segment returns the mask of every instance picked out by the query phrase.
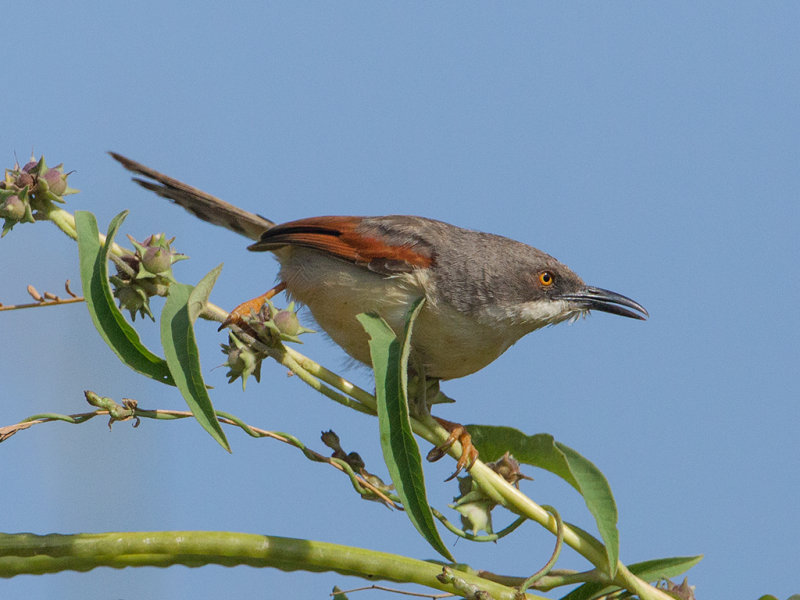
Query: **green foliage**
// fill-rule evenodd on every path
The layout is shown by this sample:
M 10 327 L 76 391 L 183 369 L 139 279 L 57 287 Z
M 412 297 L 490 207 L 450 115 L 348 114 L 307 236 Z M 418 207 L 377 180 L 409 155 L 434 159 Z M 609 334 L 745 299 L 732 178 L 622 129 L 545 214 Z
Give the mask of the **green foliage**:
M 657 581 L 679 576 L 700 562 L 703 557 L 701 556 L 677 557 L 651 560 L 629 565 L 627 569 L 645 581 Z M 589 600 L 602 597 L 620 589 L 619 586 L 611 586 L 595 582 L 584 584 L 560 599 L 563 600 Z
M 616 524 L 618 518 L 616 506 L 610 487 L 605 477 L 595 465 L 572 449 L 558 442 L 549 434 L 526 435 L 516 429 L 509 427 L 471 425 L 467 428 L 474 442 L 484 460 L 495 460 L 508 451 L 520 462 L 544 469 L 562 478 L 582 495 L 590 512 L 595 518 L 599 531 L 604 542 L 607 559 L 607 569 L 613 578 L 616 569 L 619 552 L 619 538 Z
M 105 243 L 100 244 L 96 219 L 90 212 L 78 211 L 75 216 L 76 228 L 78 232 L 78 243 L 81 279 L 85 298 L 93 323 L 101 336 L 122 362 L 134 370 L 163 383 L 174 385 L 174 381 L 165 360 L 154 354 L 142 344 L 136 331 L 127 321 L 115 304 L 109 283 L 107 266 L 110 249 L 117 232 L 129 211 L 122 212 L 112 220 L 107 233 Z
M 434 549 L 450 561 L 454 560 L 438 533 L 427 499 L 421 456 L 411 428 L 408 410 L 407 391 L 407 377 L 409 348 L 414 320 L 424 302 L 419 299 L 411 308 L 402 340 L 397 339 L 395 333 L 383 319 L 377 316 L 362 314 L 357 316 L 370 337 L 370 350 L 374 368 L 381 446 L 389 473 L 408 516 L 415 527 Z
M 177 283 L 171 285 L 169 294 L 161 315 L 161 339 L 169 369 L 178 388 L 193 414 L 202 427 L 224 448 L 230 452 L 230 446 L 217 419 L 203 379 L 193 327 L 221 270 L 221 264 L 204 277 L 196 287 Z

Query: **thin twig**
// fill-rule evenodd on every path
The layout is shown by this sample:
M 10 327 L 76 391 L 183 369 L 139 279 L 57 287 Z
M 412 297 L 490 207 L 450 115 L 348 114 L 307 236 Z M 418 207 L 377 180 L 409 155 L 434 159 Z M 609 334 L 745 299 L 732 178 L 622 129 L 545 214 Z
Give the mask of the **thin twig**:
M 554 507 L 547 505 L 541 506 L 552 514 L 556 520 L 557 524 L 556 544 L 553 552 L 550 558 L 544 566 L 529 577 L 520 585 L 519 589 L 522 594 L 530 587 L 550 572 L 555 565 L 560 555 L 561 550 L 563 546 L 564 536 L 564 524 L 559 513 Z
M 103 398 L 87 391 L 87 401 L 91 397 L 90 403 L 107 407 L 95 411 L 68 415 L 49 413 L 34 415 L 16 424 L 0 428 L 0 443 L 19 432 L 41 423 L 60 421 L 72 424 L 80 424 L 98 416 L 110 416 L 109 427 L 115 422 L 133 420 L 137 421 L 142 418 L 161 420 L 173 420 L 193 417 L 192 412 L 160 409 L 152 410 L 138 408 L 135 401 L 126 399 L 124 405 L 120 405 L 107 398 Z M 316 462 L 326 463 L 348 475 L 361 495 L 378 499 L 388 507 L 402 509 L 399 504 L 387 496 L 387 494 L 355 472 L 340 460 L 325 456 L 308 448 L 296 438 L 288 434 L 269 431 L 261 428 L 250 426 L 237 417 L 216 410 L 217 419 L 221 423 L 238 427 L 252 437 L 264 437 L 276 440 L 298 448 L 308 458 Z
M 76 295 L 70 288 L 70 281 L 68 278 L 65 283 L 65 290 L 70 297 L 63 299 L 53 293 L 46 291 L 41 295 L 33 285 L 28 285 L 26 289 L 27 292 L 36 302 L 12 305 L 4 305 L 0 302 L 0 311 L 6 311 L 30 308 L 46 306 L 55 306 L 69 304 L 79 302 L 83 302 L 85 299 Z
M 0 304 L 0 311 L 7 311 L 39 307 L 56 306 L 82 302 L 86 299 L 83 297 L 75 297 L 73 298 L 57 298 L 53 300 L 44 300 L 40 302 L 12 305 L 4 305 Z
M 509 525 L 500 531 L 495 533 L 484 535 L 471 534 L 459 528 L 451 522 L 439 511 L 431 506 L 432 514 L 450 531 L 456 535 L 470 541 L 479 542 L 494 542 L 510 534 L 526 521 L 527 517 L 521 516 Z

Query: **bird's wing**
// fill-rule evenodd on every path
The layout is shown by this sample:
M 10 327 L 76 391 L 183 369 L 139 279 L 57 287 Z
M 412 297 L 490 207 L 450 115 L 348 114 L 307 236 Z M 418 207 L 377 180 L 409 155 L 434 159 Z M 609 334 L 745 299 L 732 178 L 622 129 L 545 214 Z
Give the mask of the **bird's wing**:
M 430 253 L 412 244 L 392 241 L 370 226 L 371 222 L 381 218 L 349 216 L 323 216 L 302 219 L 278 225 L 263 233 L 259 241 L 248 248 L 257 251 L 274 250 L 287 245 L 301 246 L 314 249 L 382 273 L 397 273 L 430 266 L 433 261 Z
M 180 181 L 172 178 L 114 152 L 108 153 L 128 170 L 143 176 L 148 179 L 133 177 L 134 181 L 143 187 L 177 204 L 202 220 L 221 226 L 254 240 L 258 240 L 264 232 L 274 226 L 273 222 L 256 214 L 246 211 Z

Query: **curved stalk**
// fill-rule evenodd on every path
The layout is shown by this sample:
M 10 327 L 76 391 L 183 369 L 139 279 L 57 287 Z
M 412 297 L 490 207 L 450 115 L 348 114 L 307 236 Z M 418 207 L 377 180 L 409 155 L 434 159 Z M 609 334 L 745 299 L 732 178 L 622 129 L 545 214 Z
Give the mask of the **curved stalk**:
M 115 568 L 151 566 L 165 567 L 181 564 L 192 568 L 214 563 L 225 566 L 245 565 L 276 568 L 286 571 L 335 572 L 345 575 L 407 583 L 415 583 L 457 595 L 459 585 L 468 585 L 487 592 L 497 600 L 518 600 L 517 590 L 450 567 L 448 571 L 457 581 L 443 582 L 437 577 L 443 573 L 442 565 L 387 553 L 329 543 L 273 536 L 215 531 L 166 531 L 162 532 L 118 532 L 66 535 L 0 534 L 0 577 L 10 577 L 22 574 L 42 574 L 69 570 L 84 571 L 103 566 Z M 525 594 L 531 600 L 547 600 L 539 595 Z

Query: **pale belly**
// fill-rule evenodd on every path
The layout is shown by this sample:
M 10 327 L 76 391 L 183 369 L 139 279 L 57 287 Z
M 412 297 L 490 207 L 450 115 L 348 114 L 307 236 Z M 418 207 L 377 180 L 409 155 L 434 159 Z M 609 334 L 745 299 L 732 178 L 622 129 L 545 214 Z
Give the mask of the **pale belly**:
M 461 377 L 477 371 L 493 361 L 525 333 L 503 328 L 501 332 L 459 312 L 449 305 L 436 304 L 430 300 L 431 282 L 427 280 L 424 270 L 387 277 L 309 249 L 288 247 L 275 252 L 281 264 L 280 276 L 292 297 L 308 307 L 318 325 L 353 358 L 366 364 L 371 364 L 367 335 L 355 317 L 361 313 L 378 313 L 398 334 L 402 332 L 407 311 L 416 299 L 426 295 L 426 302 L 416 322 L 412 339 L 412 360 L 424 365 L 427 376 L 448 379 Z

